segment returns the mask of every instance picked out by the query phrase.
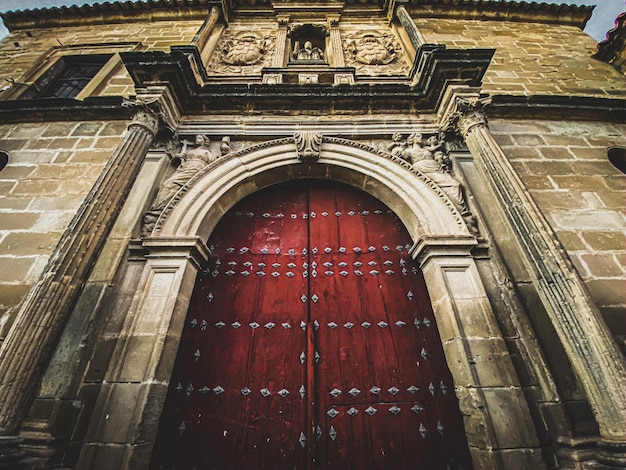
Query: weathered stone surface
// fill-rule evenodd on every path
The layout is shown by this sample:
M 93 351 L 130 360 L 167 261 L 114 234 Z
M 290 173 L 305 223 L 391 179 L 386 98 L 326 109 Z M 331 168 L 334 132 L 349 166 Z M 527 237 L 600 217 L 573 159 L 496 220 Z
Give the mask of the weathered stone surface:
M 484 400 L 490 404 L 489 411 L 490 416 L 497 433 L 497 443 L 499 448 L 509 449 L 523 446 L 530 447 L 538 447 L 538 443 L 536 435 L 530 431 L 533 427 L 529 413 L 523 413 L 523 410 L 527 410 L 527 405 L 523 394 L 520 388 L 509 387 L 507 388 L 483 388 Z M 519 415 L 514 417 L 510 410 L 515 410 L 519 411 Z
M 612 231 L 608 232 L 600 231 L 588 231 L 581 233 L 581 236 L 584 241 L 591 249 L 596 250 L 605 251 L 622 250 L 626 249 L 626 233 L 619 231 Z
M 2 213 L 0 216 L 0 231 L 9 231 L 26 230 L 33 227 L 39 218 L 39 214 L 26 212 L 15 212 L 11 213 Z

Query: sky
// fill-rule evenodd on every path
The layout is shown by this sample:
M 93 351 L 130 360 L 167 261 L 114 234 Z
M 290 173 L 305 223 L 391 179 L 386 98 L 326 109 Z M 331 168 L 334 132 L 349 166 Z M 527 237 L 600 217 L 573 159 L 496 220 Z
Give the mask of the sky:
M 626 10 L 626 0 L 543 0 L 552 3 L 564 2 L 563 3 L 583 5 L 597 5 L 592 17 L 584 30 L 597 41 L 601 41 L 605 39 L 607 31 L 614 27 L 614 21 L 618 14 Z M 40 8 L 76 4 L 83 4 L 104 3 L 104 1 L 94 1 L 76 0 L 72 1 L 54 0 L 0 0 L 0 12 L 12 10 Z M 0 26 L 0 39 L 6 36 L 8 32 L 2 23 Z

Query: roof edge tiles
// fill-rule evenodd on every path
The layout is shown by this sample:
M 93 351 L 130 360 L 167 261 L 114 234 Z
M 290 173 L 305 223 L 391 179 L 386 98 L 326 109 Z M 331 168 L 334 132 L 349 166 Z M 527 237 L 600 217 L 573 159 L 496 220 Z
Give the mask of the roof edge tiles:
M 234 12 L 241 8 L 249 9 L 253 8 L 284 7 L 286 2 L 292 5 L 299 4 L 315 3 L 317 0 L 301 0 L 294 2 L 263 0 L 227 0 L 223 2 L 215 0 L 146 0 L 137 2 L 130 1 L 97 3 L 93 5 L 69 6 L 9 11 L 0 14 L 9 31 L 29 29 L 69 26 L 172 20 L 204 19 L 211 7 L 224 5 Z M 423 17 L 540 22 L 541 23 L 571 25 L 583 29 L 593 10 L 593 6 L 582 6 L 540 2 L 506 2 L 502 0 L 411 0 L 406 5 L 413 14 Z M 388 6 L 388 0 L 358 0 L 346 0 L 343 4 L 346 11 L 362 8 L 378 7 L 382 10 Z

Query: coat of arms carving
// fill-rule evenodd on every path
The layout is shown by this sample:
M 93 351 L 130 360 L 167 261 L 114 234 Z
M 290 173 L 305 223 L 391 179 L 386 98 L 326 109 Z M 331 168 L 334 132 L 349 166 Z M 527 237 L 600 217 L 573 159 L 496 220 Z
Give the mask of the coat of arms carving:
M 261 68 L 269 65 L 271 53 L 274 47 L 274 40 L 268 35 L 261 35 L 256 32 L 246 31 L 242 31 L 234 33 L 227 31 L 219 44 L 212 60 L 210 69 L 215 73 L 221 74 L 246 73 L 251 74 L 260 73 Z
M 396 37 L 390 33 L 371 30 L 363 30 L 345 35 L 344 43 L 344 53 L 347 65 L 356 67 L 357 73 L 362 74 L 382 75 L 403 74 L 408 73 L 409 67 L 404 57 L 404 53 L 400 44 Z

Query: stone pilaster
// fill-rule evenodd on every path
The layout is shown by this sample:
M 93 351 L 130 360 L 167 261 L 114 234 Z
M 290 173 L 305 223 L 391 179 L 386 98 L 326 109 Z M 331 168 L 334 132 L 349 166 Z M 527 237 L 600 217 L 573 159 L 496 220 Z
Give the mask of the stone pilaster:
M 581 281 L 559 246 L 556 237 L 520 181 L 505 155 L 490 133 L 483 109 L 489 101 L 476 96 L 464 97 L 456 96 L 455 109 L 450 115 L 450 123 L 463 136 L 481 175 L 495 193 L 508 222 L 516 233 L 524 256 L 523 260 L 535 288 L 583 386 L 598 423 L 602 440 L 599 444 L 602 450 L 597 455 L 599 463 L 609 467 L 623 466 L 626 462 L 626 365 L 611 335 Z
M 410 252 L 419 263 L 424 275 L 448 365 L 454 380 L 455 390 L 464 419 L 465 430 L 474 466 L 478 469 L 499 469 L 544 468 L 538 437 L 533 432 L 532 418 L 522 388 L 519 383 L 505 342 L 470 250 L 476 246 L 476 240 L 472 237 L 425 237 L 419 240 Z
M 144 157 L 155 137 L 158 125 L 158 116 L 146 106 L 139 106 L 124 138 L 112 156 L 59 242 L 40 278 L 31 290 L 0 350 L 0 467 L 14 468 L 21 455 L 16 437 L 66 322 L 75 304 L 134 181 Z
M 328 28 L 330 33 L 330 47 L 332 58 L 330 65 L 334 67 L 346 67 L 339 28 L 340 15 L 336 15 L 327 17 Z
M 285 59 L 287 40 L 289 20 L 289 16 L 278 16 L 277 20 L 278 22 L 278 30 L 276 38 L 276 44 L 273 58 L 272 59 L 272 67 L 280 68 L 284 67 L 285 63 Z
M 134 297 L 129 309 L 124 312 L 126 317 L 95 405 L 94 411 L 87 429 L 76 467 L 95 470 L 147 468 L 156 436 L 160 417 L 176 356 L 180 337 L 199 268 L 208 259 L 209 251 L 200 237 L 148 237 L 143 240 L 143 248 L 147 251 L 146 262 Z

